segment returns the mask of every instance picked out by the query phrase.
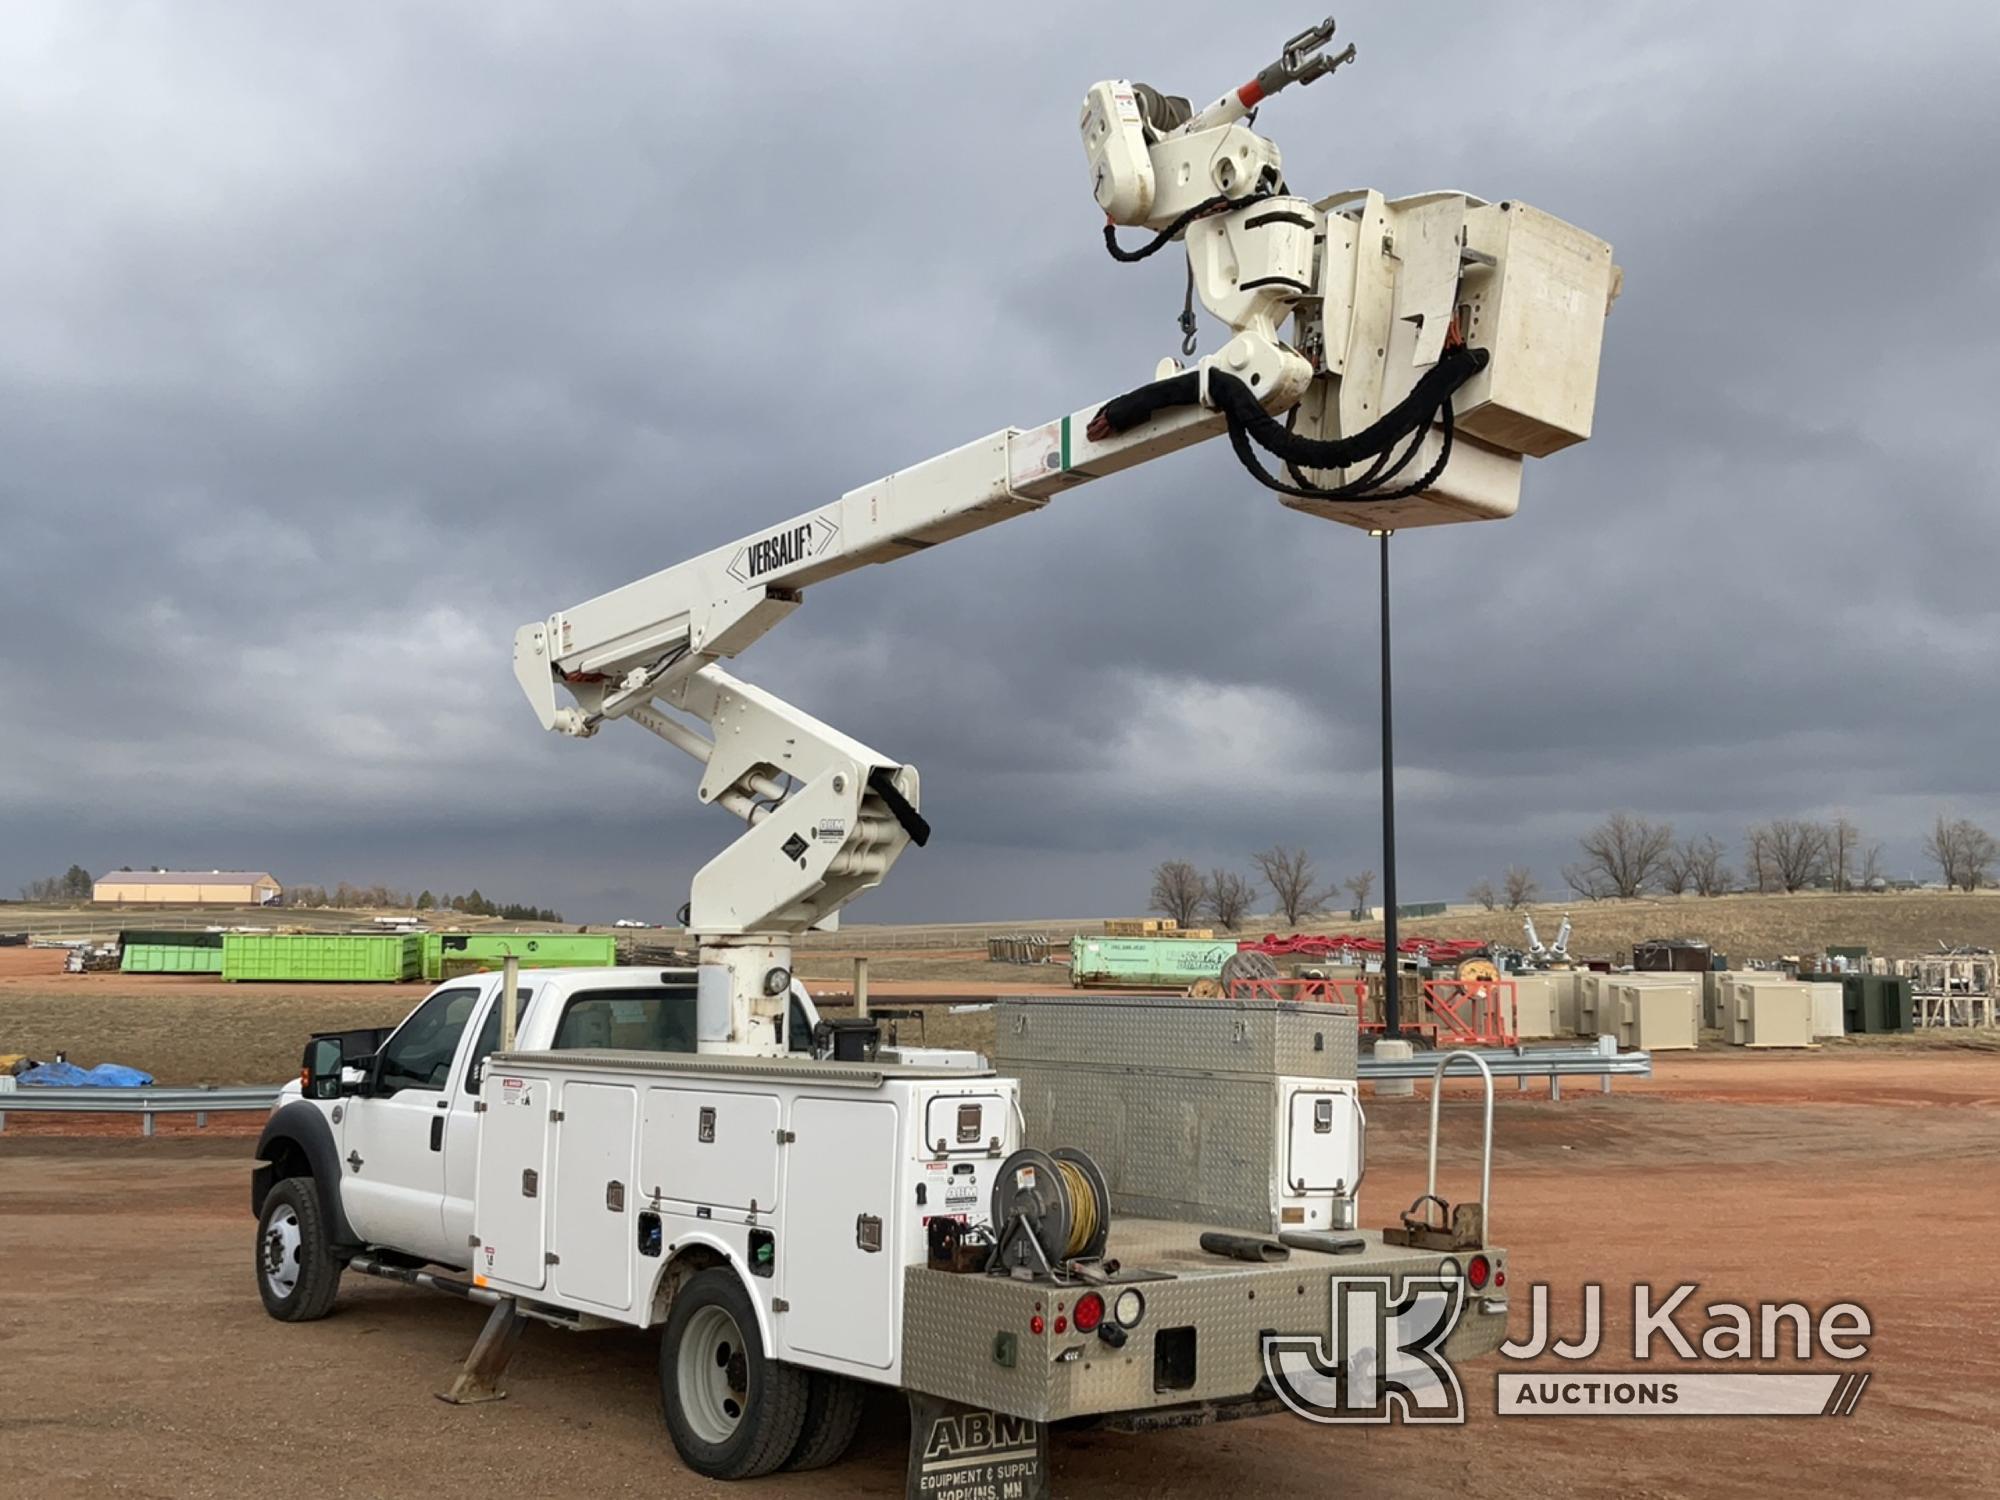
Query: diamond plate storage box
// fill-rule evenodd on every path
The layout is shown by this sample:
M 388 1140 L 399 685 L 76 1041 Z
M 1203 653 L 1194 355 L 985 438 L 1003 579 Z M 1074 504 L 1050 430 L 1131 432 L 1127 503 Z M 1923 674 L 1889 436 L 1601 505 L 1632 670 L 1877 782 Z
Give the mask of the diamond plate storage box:
M 1042 1148 L 1077 1146 L 1091 1154 L 1105 1172 L 1115 1213 L 1272 1232 L 1282 1223 L 1320 1228 L 1311 1198 L 1331 1182 L 1292 1188 L 1302 1177 L 1293 1162 L 1306 1126 L 1291 1125 L 1295 1099 L 1309 1092 L 1344 1096 L 1337 1129 L 1346 1130 L 1355 1080 L 1357 1017 L 1349 1010 L 1276 1001 L 1115 998 L 1011 997 L 997 1002 L 995 1066 L 1000 1073 L 1019 1078 L 1026 1141 Z M 1293 1206 L 1308 1217 L 1283 1222 Z M 1350 1196 L 1355 1180 L 1340 1184 Z

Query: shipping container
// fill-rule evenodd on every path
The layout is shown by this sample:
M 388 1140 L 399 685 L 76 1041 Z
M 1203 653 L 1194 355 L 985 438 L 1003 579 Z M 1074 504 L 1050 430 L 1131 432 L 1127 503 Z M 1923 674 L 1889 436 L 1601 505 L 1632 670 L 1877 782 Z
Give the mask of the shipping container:
M 1216 980 L 1224 963 L 1239 950 L 1235 939 L 1205 941 L 1176 938 L 1116 938 L 1076 937 L 1071 944 L 1071 984 L 1078 987 L 1185 988 L 1201 979 Z
M 423 935 L 422 977 L 434 981 L 467 973 L 499 970 L 508 956 L 516 956 L 522 968 L 576 967 L 611 967 L 617 963 L 616 938 L 613 934 L 457 932 L 432 932 Z
M 416 980 L 421 977 L 423 940 L 420 934 L 263 934 L 229 933 L 224 938 L 222 978 L 233 981 L 380 983 Z

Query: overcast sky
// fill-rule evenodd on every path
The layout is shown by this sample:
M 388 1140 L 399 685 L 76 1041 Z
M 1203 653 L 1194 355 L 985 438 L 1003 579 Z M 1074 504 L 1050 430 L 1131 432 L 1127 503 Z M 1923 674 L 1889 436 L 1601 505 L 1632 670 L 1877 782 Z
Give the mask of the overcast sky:
M 1206 99 L 1254 72 L 1312 14 L 1287 6 L 738 6 L 89 4 L 51 0 L 0 17 L 0 890 L 78 862 L 268 868 L 282 880 L 482 889 L 592 918 L 667 916 L 739 824 L 694 802 L 692 764 L 628 725 L 583 743 L 541 733 L 510 675 L 513 628 L 1007 424 L 1033 425 L 1143 381 L 1177 341 L 1177 258 L 1119 267 L 1103 253 L 1075 122 L 1087 86 L 1120 75 Z M 1458 189 L 1526 201 L 1611 239 L 1627 279 L 1608 331 L 1594 440 L 1530 467 L 1516 519 L 1406 534 L 1395 543 L 1402 896 L 1445 900 L 1519 859 L 1555 888 L 1581 828 L 1622 806 L 1731 843 L 1757 817 L 1847 812 L 1909 872 L 1940 809 L 2000 824 L 1995 598 L 2000 182 L 2000 6 L 1377 4 L 1339 13 L 1359 62 L 1263 110 L 1295 191 Z M 1278 839 L 1310 847 L 1329 876 L 1379 865 L 1374 550 L 1362 535 L 1284 510 L 1216 443 L 1061 497 L 1043 512 L 909 560 L 826 583 L 733 669 L 919 769 L 935 833 L 850 918 L 935 920 L 1139 911 L 1154 861 L 1234 862 Z

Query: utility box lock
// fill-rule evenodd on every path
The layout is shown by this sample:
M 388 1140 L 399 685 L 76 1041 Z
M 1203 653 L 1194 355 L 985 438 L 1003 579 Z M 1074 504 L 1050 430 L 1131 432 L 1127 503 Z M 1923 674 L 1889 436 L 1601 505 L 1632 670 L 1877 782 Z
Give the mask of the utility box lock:
M 879 1216 L 864 1214 L 857 1217 L 856 1245 L 865 1252 L 876 1253 L 882 1249 L 882 1221 Z
M 714 1107 L 705 1106 L 700 1108 L 698 1120 L 698 1140 L 702 1143 L 713 1143 L 715 1139 L 716 1116 Z
M 538 1172 L 534 1169 L 528 1168 L 523 1170 L 521 1180 L 521 1188 L 522 1196 L 532 1199 L 538 1197 Z

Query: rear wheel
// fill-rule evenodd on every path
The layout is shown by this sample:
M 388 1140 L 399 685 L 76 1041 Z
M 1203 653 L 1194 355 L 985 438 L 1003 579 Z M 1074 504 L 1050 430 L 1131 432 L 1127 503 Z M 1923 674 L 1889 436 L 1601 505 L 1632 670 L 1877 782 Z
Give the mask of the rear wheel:
M 867 1392 L 860 1382 L 822 1371 L 811 1371 L 808 1377 L 810 1386 L 804 1423 L 799 1438 L 784 1466 L 787 1470 L 802 1471 L 819 1469 L 837 1462 L 853 1444 L 861 1419 Z
M 259 1219 L 256 1252 L 257 1289 L 266 1311 L 271 1317 L 291 1323 L 323 1319 L 332 1309 L 342 1271 L 326 1231 L 316 1183 L 311 1178 L 280 1179 L 268 1193 Z
M 784 1463 L 798 1446 L 806 1415 L 810 1387 L 804 1371 L 770 1358 L 763 1348 L 752 1303 L 732 1269 L 714 1266 L 693 1276 L 674 1299 L 663 1335 L 659 1362 L 663 1415 L 677 1451 L 687 1466 L 712 1479 L 741 1479 L 767 1474 Z

